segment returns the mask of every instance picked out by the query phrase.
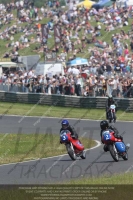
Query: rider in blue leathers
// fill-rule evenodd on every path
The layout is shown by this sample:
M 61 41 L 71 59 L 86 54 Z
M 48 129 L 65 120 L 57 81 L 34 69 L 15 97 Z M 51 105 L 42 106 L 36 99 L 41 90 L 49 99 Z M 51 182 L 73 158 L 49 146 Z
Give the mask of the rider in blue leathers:
M 61 127 L 60 132 L 63 130 L 69 130 L 71 133 L 71 137 L 75 139 L 78 139 L 78 135 L 75 130 L 74 127 L 69 124 L 68 120 L 64 120 L 66 119 L 62 120 L 61 125 L 62 125 L 62 129 Z

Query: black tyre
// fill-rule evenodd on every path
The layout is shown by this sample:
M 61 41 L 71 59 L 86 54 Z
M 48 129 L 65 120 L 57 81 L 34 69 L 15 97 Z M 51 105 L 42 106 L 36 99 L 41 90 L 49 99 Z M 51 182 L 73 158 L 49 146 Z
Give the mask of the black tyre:
M 116 116 L 114 112 L 113 114 L 114 124 L 116 121 Z
M 86 153 L 87 152 L 83 151 L 82 156 L 79 156 L 83 159 L 86 159 Z
M 110 124 L 112 121 L 112 117 L 110 112 L 108 115 L 108 120 Z
M 122 156 L 123 160 L 128 160 L 128 153 L 126 151 L 125 154 Z
M 119 161 L 119 157 L 117 152 L 115 152 L 113 145 L 109 145 L 108 148 L 112 157 L 114 160 L 114 161 L 118 162 Z
M 69 143 L 68 145 L 67 143 L 66 147 L 68 154 L 72 160 L 76 160 L 77 159 L 76 155 L 72 149 Z

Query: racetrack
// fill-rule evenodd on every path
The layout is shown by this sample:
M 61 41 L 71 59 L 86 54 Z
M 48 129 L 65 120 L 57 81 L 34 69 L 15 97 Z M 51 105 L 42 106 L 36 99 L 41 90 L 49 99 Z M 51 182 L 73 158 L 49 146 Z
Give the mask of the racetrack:
M 101 145 L 97 148 L 92 149 L 87 151 L 86 156 L 88 157 L 84 160 L 80 159 L 76 161 L 72 161 L 68 155 L 61 156 L 57 156 L 52 158 L 48 158 L 39 160 L 23 162 L 14 164 L 6 164 L 0 166 L 0 184 L 36 184 L 51 183 L 60 182 L 81 177 L 100 176 L 107 173 L 109 177 L 110 176 L 115 173 L 126 172 L 133 164 L 133 159 L 132 155 L 133 149 L 133 122 L 116 122 L 115 126 L 116 126 L 121 134 L 123 133 L 125 143 L 130 143 L 131 147 L 128 153 L 129 157 L 129 161 L 125 161 L 121 159 L 118 163 L 114 162 L 111 156 L 108 152 L 104 153 L 103 149 L 103 145 Z M 25 133 L 29 134 L 32 133 L 36 133 L 37 128 L 39 128 L 39 133 L 58 133 L 60 129 L 60 119 L 50 118 L 28 117 L 3 116 L 0 121 L 0 133 L 21 133 Z M 78 132 L 80 136 L 88 137 L 94 140 L 100 140 L 100 134 L 99 121 L 81 120 L 69 120 L 70 124 L 74 125 Z M 60 144 L 56 147 L 59 148 Z

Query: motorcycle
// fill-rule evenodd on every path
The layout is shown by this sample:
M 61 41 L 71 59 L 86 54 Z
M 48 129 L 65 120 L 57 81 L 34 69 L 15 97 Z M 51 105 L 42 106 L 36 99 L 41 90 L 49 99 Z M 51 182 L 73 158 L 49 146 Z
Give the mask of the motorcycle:
M 62 130 L 60 134 L 60 139 L 61 143 L 65 144 L 67 152 L 68 152 L 68 154 L 72 160 L 76 160 L 78 158 L 76 157 L 81 157 L 82 159 L 86 159 L 86 152 L 84 151 L 84 147 L 80 142 L 78 139 L 73 139 L 71 135 L 70 131 L 66 130 Z
M 112 130 L 112 132 L 108 130 L 109 131 L 104 131 L 103 135 L 102 136 L 102 141 L 105 145 L 106 144 L 107 147 L 111 155 L 114 160 L 114 161 L 118 162 L 119 160 L 119 158 L 123 158 L 124 160 L 128 160 L 128 154 L 127 152 L 130 147 L 130 144 L 125 145 L 124 142 L 121 141 L 123 140 L 115 138 L 114 136 L 114 132 Z
M 116 114 L 115 116 L 116 109 L 115 111 L 116 107 L 115 105 L 110 105 L 109 111 L 108 114 L 109 123 L 114 122 L 115 124 L 116 120 Z

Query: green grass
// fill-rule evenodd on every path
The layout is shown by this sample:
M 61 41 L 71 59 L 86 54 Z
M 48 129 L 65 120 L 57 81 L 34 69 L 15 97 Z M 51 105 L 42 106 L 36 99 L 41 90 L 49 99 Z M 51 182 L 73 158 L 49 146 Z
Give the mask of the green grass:
M 87 108 L 89 109 L 83 108 L 79 108 L 67 107 L 49 106 L 45 105 L 29 104 L 11 103 L 0 102 L 0 113 L 2 116 L 7 115 L 13 115 L 32 116 L 42 116 L 64 118 L 70 118 L 87 119 L 100 120 L 105 119 L 105 109 L 95 109 Z M 133 113 L 130 113 L 120 110 L 117 113 L 117 120 L 128 121 L 133 121 Z
M 133 174 L 131 171 L 130 173 L 118 174 L 110 175 L 108 172 L 108 175 L 101 176 L 97 178 L 96 177 L 84 178 L 74 180 L 67 182 L 63 182 L 66 184 L 73 184 L 71 185 L 80 184 L 96 184 L 94 185 L 98 184 L 96 185 L 107 184 L 117 185 L 121 184 L 125 185 L 126 184 L 133 184 Z
M 129 19 L 129 25 L 124 27 L 120 28 L 117 27 L 114 31 L 106 32 L 105 29 L 105 25 L 101 23 L 101 28 L 102 26 L 101 32 L 101 36 L 97 37 L 97 40 L 100 40 L 105 41 L 111 45 L 111 40 L 112 34 L 119 33 L 121 29 L 122 30 L 123 30 L 127 33 L 131 28 L 132 19 Z M 40 46 L 39 45 L 38 43 L 33 43 L 35 44 L 30 44 L 30 47 L 23 49 L 19 50 L 19 54 L 23 56 L 27 55 L 31 55 L 40 54 L 41 58 L 41 60 L 43 60 L 42 53 L 33 52 L 33 48 L 34 50 L 36 46 Z M 88 51 L 88 48 L 91 49 L 95 47 L 94 44 L 87 44 L 85 48 L 83 49 L 83 53 L 79 53 L 75 56 L 80 57 L 89 58 L 90 54 Z M 6 46 L 5 45 L 11 41 L 0 40 L 0 45 L 1 49 L 0 56 L 2 58 L 4 54 L 7 50 Z M 16 20 L 12 20 L 10 24 L 6 25 L 3 25 L 0 31 L 1 33 L 6 27 L 10 26 L 9 27 L 15 24 L 16 24 Z M 53 48 L 54 46 L 54 41 L 53 37 L 51 38 L 49 38 L 48 42 L 48 46 L 49 48 Z M 14 35 L 14 41 L 16 41 L 21 37 L 19 36 L 25 33 L 23 33 L 16 33 L 18 34 Z M 44 18 L 38 23 L 42 23 L 42 24 L 46 23 L 51 19 L 49 18 Z M 90 22 L 92 26 L 96 26 L 97 24 L 97 23 L 92 16 L 92 18 Z M 29 24 L 25 22 L 25 23 L 19 24 L 16 26 L 26 26 Z M 82 37 L 83 33 L 83 28 L 79 33 L 80 38 Z M 80 45 L 76 45 L 75 48 L 77 49 L 82 46 L 81 45 L 80 43 Z M 14 16 L 16 19 L 16 11 L 17 10 L 13 11 Z M 72 52 L 69 52 L 67 58 L 71 56 L 72 54 Z M 125 42 L 129 44 L 130 41 L 128 40 L 123 41 L 121 42 Z M 88 33 L 87 38 L 91 38 L 91 34 L 90 36 Z M 60 53 L 62 50 L 64 49 L 60 49 Z M 49 33 L 52 35 L 53 36 L 53 33 Z M 10 50 L 11 50 L 11 48 L 7 49 Z M 32 35 L 29 36 L 29 37 L 30 38 Z M 71 40 L 75 40 L 77 39 L 73 39 Z M 102 49 L 98 49 L 101 50 L 102 52 Z M 36 23 L 35 21 L 34 24 Z M 39 14 L 41 14 L 40 12 Z M 34 34 L 33 36 L 35 36 Z
M 23 56 L 28 55 L 34 55 L 38 53 L 34 52 L 33 53 L 33 49 L 35 49 L 35 47 L 40 45 L 40 44 L 36 42 L 37 43 L 31 44 L 30 45 L 27 49 L 27 47 L 23 49 L 21 49 L 19 50 L 19 54 Z M 4 31 L 7 27 L 10 27 L 14 25 L 17 25 L 17 27 L 25 27 L 29 25 L 30 24 L 26 22 L 19 24 L 17 24 L 16 20 L 12 20 L 10 24 L 4 25 L 0 28 L 0 32 Z M 5 52 L 7 51 L 6 44 L 11 43 L 11 41 L 10 40 L 6 41 L 8 40 L 0 40 L 0 49 L 1 47 L 0 57 L 2 58 Z M 14 41 L 15 41 L 19 40 L 21 35 L 25 35 L 24 34 L 23 32 L 19 33 L 19 31 L 17 34 L 13 35 L 14 39 Z M 49 20 L 49 18 L 43 18 L 42 21 L 38 22 L 41 23 L 47 23 Z M 17 13 L 15 9 L 13 12 L 14 18 L 18 17 L 17 16 Z M 33 36 L 35 37 L 34 33 L 33 35 L 32 35 L 28 36 L 29 39 Z M 13 48 L 9 47 L 11 48 L 8 48 L 8 52 L 9 51 Z M 37 22 L 36 21 L 32 24 L 35 25 Z M 49 42 L 50 44 L 51 46 L 51 41 Z M 42 55 L 41 52 L 40 55 Z M 53 46 L 53 43 L 52 44 Z
M 44 158 L 61 155 L 63 154 L 67 154 L 66 150 L 65 145 L 59 143 L 59 133 L 58 135 L 54 134 L 55 135 L 51 134 L 46 133 L 48 134 L 10 134 L 4 135 L 6 134 L 0 134 L 0 164 L 2 164 L 14 162 L 20 162 L 33 159 Z M 96 142 L 92 140 L 84 138 L 79 138 L 83 144 L 85 148 L 90 148 L 96 145 Z
M 83 193 L 82 197 L 86 195 L 88 198 L 89 200 L 89 194 L 92 194 L 92 199 L 107 200 L 119 200 L 117 199 L 126 200 L 132 200 L 132 193 L 133 177 L 133 173 L 129 172 L 131 173 L 117 174 L 116 174 L 112 176 L 103 176 L 96 178 L 85 178 L 73 180 L 68 182 L 64 182 L 64 186 L 66 187 L 69 186 L 74 189 L 74 188 L 79 191 L 79 195 Z M 88 191 L 84 193 L 83 191 Z M 77 189 L 78 188 L 80 189 Z
M 65 186 L 52 184 L 48 185 L 45 184 L 41 186 L 36 185 L 32 186 L 34 185 L 15 186 L 14 187 L 9 185 L 7 190 L 4 188 L 1 189 L 1 200 L 25 200 L 41 199 L 50 200 L 54 200 L 52 199 L 59 200 L 113 200 L 119 200 L 117 199 L 126 200 L 132 200 L 132 186 L 124 187 L 126 186 L 118 186 L 118 187 L 114 185 L 102 186 L 94 186 L 90 187 L 90 185 L 87 185 L 83 187 L 79 185 L 79 186 L 70 185 L 72 186 L 64 185 Z

